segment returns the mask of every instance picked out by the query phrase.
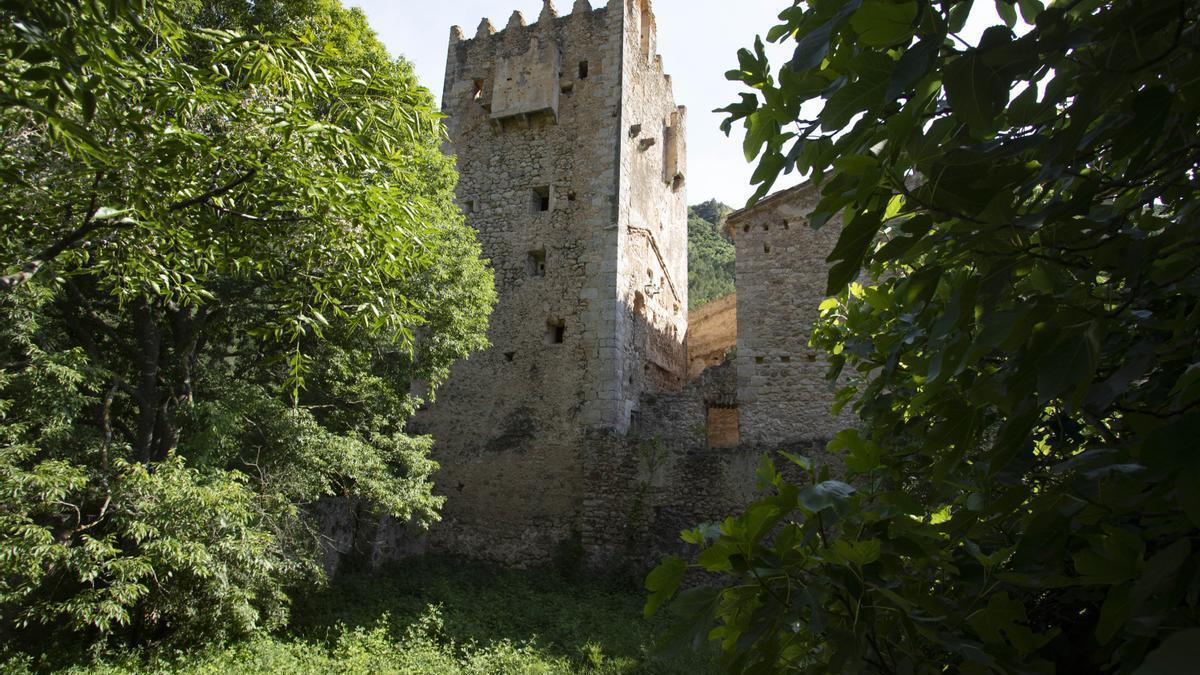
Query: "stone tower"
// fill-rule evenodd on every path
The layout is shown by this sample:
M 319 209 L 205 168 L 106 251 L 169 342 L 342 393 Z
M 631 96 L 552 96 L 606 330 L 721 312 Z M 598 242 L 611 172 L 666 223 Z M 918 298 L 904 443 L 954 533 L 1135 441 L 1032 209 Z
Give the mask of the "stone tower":
M 433 406 L 416 417 L 416 429 L 436 437 L 440 492 L 449 496 L 443 518 L 427 538 L 430 551 L 522 563 L 543 562 L 573 539 L 588 548 L 588 511 L 604 488 L 607 472 L 592 450 L 626 434 L 645 394 L 679 390 L 686 376 L 687 240 L 685 110 L 674 103 L 671 81 L 656 50 L 655 21 L 650 0 L 614 0 L 594 11 L 587 0 L 576 0 L 570 14 L 560 17 L 549 0 L 539 15 L 531 24 L 517 11 L 499 31 L 485 18 L 471 40 L 456 26 L 451 32 L 443 103 L 452 148 L 461 176 L 457 198 L 495 271 L 499 300 L 490 329 L 491 348 L 456 366 Z

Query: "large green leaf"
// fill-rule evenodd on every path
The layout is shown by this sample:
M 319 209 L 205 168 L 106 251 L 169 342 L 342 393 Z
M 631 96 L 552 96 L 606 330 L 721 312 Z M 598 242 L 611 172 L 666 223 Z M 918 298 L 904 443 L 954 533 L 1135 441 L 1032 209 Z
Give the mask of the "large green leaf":
M 802 72 L 814 69 L 821 65 L 827 55 L 832 37 L 839 23 L 857 9 L 861 4 L 863 0 L 845 0 L 838 12 L 826 21 L 820 24 L 800 37 L 790 63 L 791 69 L 797 72 Z
M 865 212 L 855 217 L 843 230 L 833 251 L 826 261 L 833 263 L 827 283 L 826 295 L 835 295 L 859 275 L 864 258 L 874 242 L 882 226 L 882 221 L 877 213 Z
M 1154 651 L 1149 655 L 1144 663 L 1135 671 L 1133 675 L 1174 675 L 1191 672 L 1200 661 L 1200 629 L 1191 628 L 1177 632 L 1170 636 Z
M 800 504 L 810 511 L 817 512 L 832 508 L 851 498 L 856 492 L 852 486 L 839 481 L 825 481 L 816 485 L 801 490 L 798 497 Z
M 976 134 L 981 135 L 994 131 L 997 125 L 997 118 L 1009 100 L 1009 81 L 987 63 L 980 53 L 971 51 L 946 64 L 944 86 L 954 114 Z
M 850 22 L 862 44 L 872 47 L 885 47 L 908 41 L 914 35 L 916 28 L 915 23 L 919 10 L 919 5 L 915 2 L 894 3 L 883 0 L 867 0 L 852 16 Z
M 645 584 L 646 588 L 650 593 L 644 609 L 644 615 L 648 618 L 654 615 L 662 604 L 675 595 L 679 588 L 687 571 L 687 562 L 675 555 L 666 559 L 647 576 Z

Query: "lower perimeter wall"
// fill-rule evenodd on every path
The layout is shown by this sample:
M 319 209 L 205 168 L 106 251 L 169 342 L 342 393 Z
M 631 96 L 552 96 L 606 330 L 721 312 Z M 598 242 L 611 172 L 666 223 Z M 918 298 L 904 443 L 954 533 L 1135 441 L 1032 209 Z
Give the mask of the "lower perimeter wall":
M 539 501 L 542 495 L 504 493 L 503 476 L 494 476 L 490 487 L 497 510 L 491 524 L 455 519 L 455 490 L 447 494 L 446 518 L 426 532 L 388 518 L 373 518 L 363 505 L 329 498 L 318 505 L 328 572 L 333 573 L 347 565 L 376 567 L 384 563 L 429 553 L 493 561 L 516 567 L 582 563 L 591 569 L 642 575 L 667 554 L 688 555 L 691 548 L 680 540 L 680 532 L 704 523 L 717 523 L 740 512 L 763 493 L 758 490 L 756 472 L 763 455 L 785 451 L 820 457 L 825 453 L 826 437 L 800 438 L 769 447 L 744 444 L 728 448 L 710 448 L 706 426 L 709 405 L 733 401 L 737 378 L 731 363 L 707 371 L 678 394 L 646 395 L 627 435 L 591 431 L 583 436 L 581 496 L 573 506 L 564 504 L 557 517 L 518 522 L 521 500 Z M 800 480 L 799 469 L 786 462 L 776 463 L 790 480 Z M 504 504 L 515 505 L 509 513 Z
M 736 375 L 731 364 L 708 370 L 679 394 L 647 397 L 628 437 L 591 439 L 588 456 L 591 464 L 585 480 L 588 493 L 581 541 L 589 563 L 602 569 L 628 569 L 642 574 L 668 554 L 687 556 L 695 550 L 680 539 L 680 532 L 705 523 L 717 523 L 744 511 L 745 507 L 765 494 L 757 486 L 757 470 L 764 454 L 771 456 L 785 477 L 796 482 L 803 478 L 798 467 L 779 460 L 778 450 L 824 459 L 827 438 L 798 438 L 772 447 L 744 444 L 728 448 L 709 448 L 706 424 L 709 405 L 730 402 L 736 386 Z

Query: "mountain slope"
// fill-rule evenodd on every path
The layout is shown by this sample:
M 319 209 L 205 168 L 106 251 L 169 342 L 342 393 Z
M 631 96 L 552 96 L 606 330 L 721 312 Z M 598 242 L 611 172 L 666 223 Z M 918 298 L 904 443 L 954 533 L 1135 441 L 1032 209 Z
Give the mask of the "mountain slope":
M 735 257 L 733 244 L 724 232 L 724 221 L 732 209 L 714 199 L 689 208 L 689 308 L 697 307 L 735 292 Z

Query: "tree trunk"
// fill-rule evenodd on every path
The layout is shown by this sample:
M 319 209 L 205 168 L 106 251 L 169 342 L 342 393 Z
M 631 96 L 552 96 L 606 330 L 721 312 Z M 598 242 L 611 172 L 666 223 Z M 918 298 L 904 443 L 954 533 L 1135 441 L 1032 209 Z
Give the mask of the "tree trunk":
M 137 349 L 137 361 L 138 377 L 134 396 L 137 406 L 137 419 L 135 449 L 141 461 L 148 464 L 155 459 L 156 431 L 159 427 L 158 421 L 160 409 L 160 390 L 158 382 L 161 350 L 161 335 L 155 323 L 152 309 L 145 299 L 138 301 L 133 310 L 134 333 Z

